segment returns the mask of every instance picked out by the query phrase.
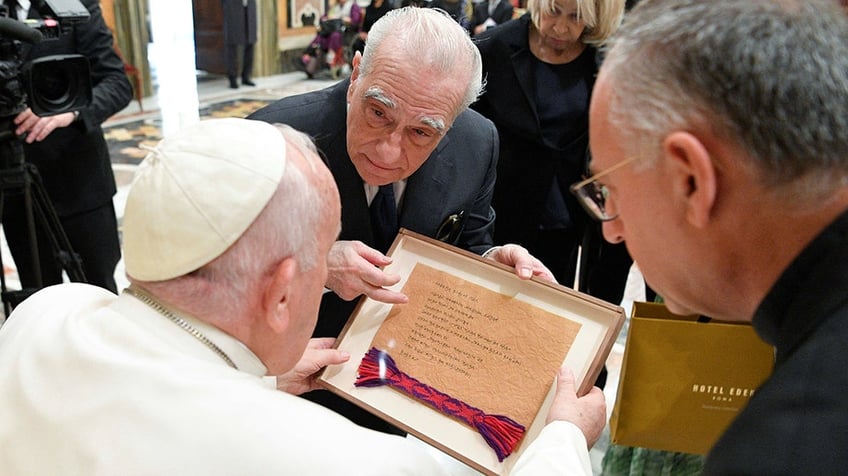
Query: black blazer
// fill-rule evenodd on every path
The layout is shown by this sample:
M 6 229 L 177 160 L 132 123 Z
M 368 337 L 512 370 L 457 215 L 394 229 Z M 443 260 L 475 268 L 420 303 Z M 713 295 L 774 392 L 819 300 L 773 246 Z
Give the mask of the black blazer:
M 498 136 L 492 123 L 473 111 L 467 110 L 459 116 L 428 159 L 408 180 L 399 213 L 399 226 L 430 237 L 436 237 L 440 226 L 452 215 L 462 212 L 464 219 L 462 226 L 448 241 L 459 247 L 479 254 L 491 247 L 495 215 L 491 205 L 498 155 Z M 348 155 L 346 141 L 346 95 L 350 82 L 345 80 L 322 90 L 282 99 L 250 115 L 249 119 L 285 123 L 312 136 L 327 161 L 339 189 L 342 208 L 342 228 L 339 240 L 359 240 L 370 246 L 374 246 L 364 185 Z M 343 302 L 332 293 L 325 293 L 315 336 L 337 336 L 353 309 L 355 302 Z
M 23 54 L 27 60 L 58 54 L 80 54 L 89 59 L 93 89 L 93 100 L 90 106 L 80 111 L 79 119 L 68 127 L 56 129 L 43 141 L 23 146 L 26 160 L 36 165 L 44 182 L 44 186 L 58 215 L 66 216 L 98 208 L 111 200 L 116 191 L 115 182 L 107 146 L 100 124 L 126 106 L 132 98 L 132 88 L 123 69 L 123 62 L 114 51 L 111 33 L 105 24 L 98 0 L 84 0 L 84 4 L 91 14 L 88 21 L 74 25 L 69 33 L 53 40 L 45 40 L 33 45 L 25 44 Z M 29 18 L 36 19 L 41 18 L 35 8 L 30 8 Z

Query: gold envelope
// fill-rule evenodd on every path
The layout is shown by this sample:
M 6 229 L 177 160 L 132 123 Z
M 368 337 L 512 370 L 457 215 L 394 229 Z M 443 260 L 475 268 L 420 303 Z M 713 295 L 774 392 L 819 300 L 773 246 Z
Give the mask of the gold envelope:
M 706 454 L 722 433 L 744 407 L 759 386 L 771 373 L 774 361 L 774 349 L 760 339 L 749 324 L 712 321 L 699 323 L 698 316 L 678 316 L 671 313 L 661 304 L 636 302 L 634 306 L 628 332 L 616 401 L 610 421 L 612 443 L 621 445 L 697 454 Z

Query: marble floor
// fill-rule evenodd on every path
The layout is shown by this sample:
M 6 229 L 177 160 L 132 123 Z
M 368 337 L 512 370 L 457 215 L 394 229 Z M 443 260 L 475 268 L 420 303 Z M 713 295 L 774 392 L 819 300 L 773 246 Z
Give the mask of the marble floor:
M 183 88 L 177 91 L 157 89 L 157 94 L 144 99 L 141 105 L 134 101 L 104 124 L 106 130 L 123 126 L 137 121 L 156 120 L 161 129 L 158 133 L 165 134 L 200 119 L 199 110 L 213 104 L 236 99 L 250 99 L 271 100 L 324 87 L 332 84 L 333 80 L 308 80 L 304 73 L 297 72 L 267 77 L 255 78 L 256 87 L 243 87 L 231 90 L 225 77 L 209 75 L 199 75 L 194 71 L 191 77 L 173 81 Z M 623 351 L 624 335 L 623 331 L 607 361 L 609 375 L 605 393 L 608 404 L 608 413 L 612 411 L 618 380 L 618 375 Z M 113 163 L 119 191 L 114 199 L 116 211 L 122 217 L 128 186 L 132 179 L 136 165 L 127 163 Z M 634 268 L 622 305 L 628 316 L 633 300 L 644 300 L 644 285 L 638 270 Z M 591 453 L 592 460 L 596 475 L 600 472 L 601 461 L 609 440 L 609 434 L 607 429 Z M 4 240 L 0 250 L 3 254 L 4 271 L 9 289 L 15 289 L 16 274 Z M 478 473 L 428 446 L 438 458 L 445 460 L 455 475 L 474 475 Z M 128 285 L 120 262 L 115 274 L 120 289 Z

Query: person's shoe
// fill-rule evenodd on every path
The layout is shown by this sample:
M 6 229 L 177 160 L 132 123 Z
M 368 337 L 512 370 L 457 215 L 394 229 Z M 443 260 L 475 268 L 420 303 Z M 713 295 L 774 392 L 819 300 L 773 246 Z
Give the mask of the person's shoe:
M 255 86 L 257 85 L 248 78 L 242 78 L 242 84 L 246 86 Z
M 238 83 L 235 77 L 230 77 L 229 80 L 229 88 L 234 89 L 240 88 L 239 87 Z

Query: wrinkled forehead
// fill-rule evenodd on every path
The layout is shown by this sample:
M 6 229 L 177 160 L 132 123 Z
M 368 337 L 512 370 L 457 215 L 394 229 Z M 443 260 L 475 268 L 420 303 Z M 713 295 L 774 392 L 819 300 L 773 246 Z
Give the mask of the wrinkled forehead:
M 439 68 L 429 68 L 424 65 L 420 68 L 408 67 L 395 62 L 381 61 L 375 64 L 369 75 L 358 79 L 355 88 L 354 94 L 359 100 L 377 102 L 388 110 L 418 118 L 429 127 L 445 133 L 458 114 L 466 91 L 451 73 L 442 72 Z
M 367 68 L 367 77 L 373 81 L 393 79 L 398 88 L 426 93 L 431 92 L 438 92 L 444 95 L 446 100 L 451 100 L 456 97 L 458 107 L 459 100 L 463 99 L 472 82 L 473 76 L 473 57 L 465 54 L 459 44 L 456 49 L 446 50 L 446 45 L 433 45 L 419 38 L 413 38 L 407 37 L 393 37 L 384 39 L 370 57 L 370 63 Z M 386 92 L 400 93 L 386 88 Z M 473 51 L 479 56 L 476 49 L 472 46 Z

